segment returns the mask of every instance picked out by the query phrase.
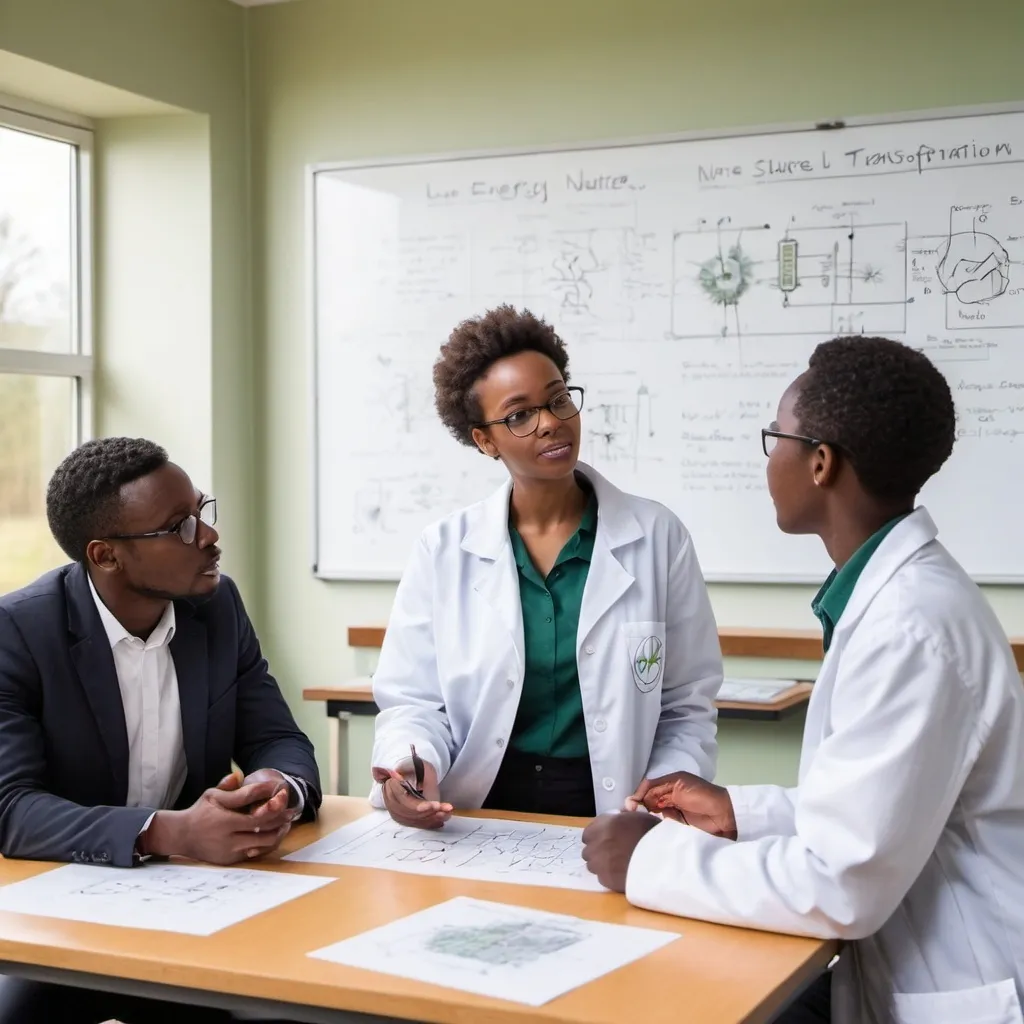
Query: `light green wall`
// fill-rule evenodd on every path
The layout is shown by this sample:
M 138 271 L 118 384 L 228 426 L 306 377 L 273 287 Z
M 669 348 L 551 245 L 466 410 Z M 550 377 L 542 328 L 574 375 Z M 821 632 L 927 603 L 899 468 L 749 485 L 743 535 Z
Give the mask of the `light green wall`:
M 1024 4 L 998 0 L 986 7 L 986 23 L 1000 28 L 965 46 L 962 3 L 868 0 L 856 5 L 738 0 L 727 9 L 672 0 L 527 0 L 512 6 L 458 0 L 311 0 L 245 10 L 224 0 L 0 0 L 0 48 L 194 113 L 177 121 L 119 119 L 99 124 L 99 366 L 107 403 L 98 420 L 102 429 L 135 429 L 172 440 L 193 461 L 197 477 L 208 470 L 222 504 L 226 560 L 253 611 L 275 670 L 327 766 L 327 728 L 321 705 L 301 708 L 300 689 L 367 671 L 358 654 L 343 646 L 346 625 L 387 621 L 393 586 L 325 584 L 310 575 L 310 460 L 303 172 L 309 162 L 451 150 L 565 142 L 1023 99 Z M 723 772 L 731 776 L 775 776 L 793 771 L 799 719 L 778 725 L 723 725 Z M 722 625 L 811 626 L 808 588 L 714 586 L 711 594 Z M 158 372 L 171 353 L 154 349 L 177 336 L 199 369 L 192 377 L 175 370 L 158 392 L 127 393 L 133 374 Z M 1024 634 L 1024 589 L 991 592 L 1008 631 Z M 179 173 L 147 174 L 146 162 L 162 156 L 184 161 Z M 742 663 L 728 670 L 763 675 L 766 663 Z M 165 303 L 157 310 L 154 288 L 166 272 Z M 127 351 L 148 356 L 133 366 L 116 361 Z M 778 673 L 806 675 L 808 666 L 777 666 Z M 148 246 L 152 267 L 131 268 Z M 173 238 L 178 247 L 158 255 L 160 241 Z M 125 219 L 133 203 L 142 220 Z
M 97 417 L 97 428 L 136 431 L 168 444 L 173 454 L 220 497 L 226 568 L 236 577 L 252 609 L 258 612 L 259 594 L 254 570 L 257 528 L 254 497 L 260 468 L 253 442 L 256 401 L 253 348 L 250 342 L 250 308 L 246 66 L 246 11 L 227 0 L 0 0 L 0 49 L 197 114 L 191 118 L 118 119 L 97 124 L 98 145 L 107 147 L 97 160 L 97 353 L 101 384 L 112 404 Z M 150 383 L 132 382 L 132 364 Z
M 667 0 L 524 0 L 512 5 L 463 0 L 304 0 L 249 11 L 256 254 L 255 322 L 263 356 L 262 379 L 266 403 L 262 434 L 264 639 L 280 675 L 296 686 L 333 682 L 364 670 L 341 640 L 346 625 L 386 622 L 393 590 L 390 585 L 322 583 L 310 576 L 310 443 L 302 171 L 307 163 L 450 150 L 566 142 L 1024 99 L 1024 65 L 1020 60 L 1024 7 L 1018 0 L 996 0 L 986 11 L 984 40 L 966 41 L 962 3 L 868 0 L 856 4 L 739 0 L 727 6 Z M 810 627 L 809 588 L 714 586 L 711 593 L 720 624 Z M 793 727 L 745 724 L 723 728 L 723 768 L 730 774 L 773 769 L 774 753 L 796 763 Z M 1024 590 L 992 594 L 1007 629 L 1024 634 Z M 311 734 L 326 742 L 321 705 L 303 717 Z M 763 672 L 763 665 L 731 666 L 739 671 Z
M 211 221 L 209 119 L 203 115 L 190 115 L 116 118 L 98 121 L 96 135 L 96 232 L 102 243 L 96 250 L 97 288 L 96 328 L 101 356 L 96 379 L 96 431 L 98 435 L 145 433 L 164 444 L 203 490 L 213 491 L 211 402 L 198 401 L 187 413 L 172 396 L 213 395 L 211 349 Z

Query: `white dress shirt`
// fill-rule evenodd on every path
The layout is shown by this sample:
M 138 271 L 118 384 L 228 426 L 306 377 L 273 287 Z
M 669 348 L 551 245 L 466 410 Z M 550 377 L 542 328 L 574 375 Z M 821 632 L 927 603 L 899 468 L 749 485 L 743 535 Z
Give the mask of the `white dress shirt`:
M 187 776 L 177 675 L 170 647 L 175 631 L 174 603 L 170 603 L 146 641 L 129 633 L 102 602 L 90 577 L 89 586 L 111 647 L 123 708 L 129 748 L 128 788 L 126 805 L 169 809 L 175 806 Z M 295 815 L 300 815 L 305 805 L 305 791 L 293 777 L 281 772 L 298 797 Z M 142 831 L 149 827 L 151 817 Z
M 123 706 L 129 751 L 127 806 L 165 809 L 173 807 L 185 782 L 187 767 L 184 749 L 177 676 L 169 645 L 175 633 L 175 615 L 173 603 L 169 603 L 157 625 L 145 641 L 130 634 L 104 605 L 90 578 L 89 585 L 111 648 Z

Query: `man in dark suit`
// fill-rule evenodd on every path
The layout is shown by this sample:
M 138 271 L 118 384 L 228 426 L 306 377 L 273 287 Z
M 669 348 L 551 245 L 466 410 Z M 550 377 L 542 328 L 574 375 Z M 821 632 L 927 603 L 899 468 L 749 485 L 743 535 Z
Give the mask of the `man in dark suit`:
M 268 667 L 235 585 L 220 573 L 215 499 L 200 493 L 160 447 L 144 439 L 108 438 L 87 443 L 67 457 L 49 481 L 46 512 L 55 538 L 73 562 L 0 600 L 0 851 L 4 856 L 129 867 L 151 856 L 182 856 L 221 865 L 245 861 L 274 851 L 295 820 L 314 818 L 322 797 L 312 745 L 298 727 Z M 121 1014 L 131 1021 L 177 1019 L 181 1011 L 145 1001 L 126 1007 L 110 998 L 8 980 L 0 988 L 0 1023 L 33 1020 L 87 1022 Z M 242 780 L 231 773 L 232 760 L 246 773 Z M 190 1021 L 207 1019 L 191 1007 Z

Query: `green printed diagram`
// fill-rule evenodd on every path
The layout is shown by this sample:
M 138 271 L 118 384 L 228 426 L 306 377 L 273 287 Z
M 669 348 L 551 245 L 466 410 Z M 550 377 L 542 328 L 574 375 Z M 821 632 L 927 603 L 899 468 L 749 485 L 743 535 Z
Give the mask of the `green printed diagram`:
M 702 220 L 696 229 L 674 231 L 672 259 L 673 288 L 670 336 L 677 339 L 905 332 L 908 299 L 906 257 L 907 227 L 904 222 L 859 224 L 853 220 L 825 225 L 804 224 L 792 215 L 781 229 L 768 222 L 736 226 L 728 216 L 713 222 Z
M 428 937 L 424 944 L 426 950 L 431 953 L 454 957 L 487 966 L 508 966 L 519 967 L 539 960 L 579 943 L 585 937 L 578 931 L 558 923 L 528 921 L 500 920 L 490 924 L 443 927 Z

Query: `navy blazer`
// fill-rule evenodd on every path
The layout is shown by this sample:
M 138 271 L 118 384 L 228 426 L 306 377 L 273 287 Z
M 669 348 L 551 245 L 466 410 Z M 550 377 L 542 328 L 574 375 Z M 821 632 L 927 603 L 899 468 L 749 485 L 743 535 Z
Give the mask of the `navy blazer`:
M 110 646 L 82 566 L 73 564 L 46 574 L 30 586 L 0 598 L 0 852 L 7 857 L 110 864 L 132 866 L 137 835 L 155 808 L 126 808 L 129 748 L 121 696 Z M 232 759 L 245 773 L 271 767 L 295 777 L 306 793 L 305 818 L 314 817 L 322 797 L 312 744 L 299 729 L 271 673 L 235 584 L 224 575 L 215 593 L 206 599 L 175 601 L 175 633 L 169 645 L 178 680 L 187 775 L 177 806 L 186 807 L 230 772 Z

